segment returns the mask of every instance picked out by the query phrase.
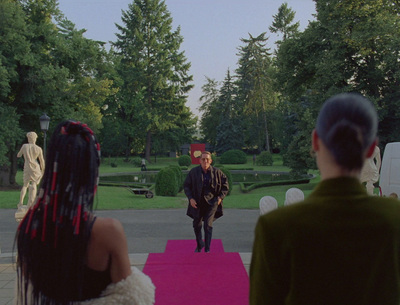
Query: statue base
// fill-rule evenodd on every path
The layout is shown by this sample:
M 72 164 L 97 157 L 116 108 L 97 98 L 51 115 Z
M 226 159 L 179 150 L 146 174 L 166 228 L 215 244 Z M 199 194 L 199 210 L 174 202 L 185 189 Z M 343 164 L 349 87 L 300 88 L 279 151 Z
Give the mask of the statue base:
M 25 216 L 27 212 L 28 208 L 28 207 L 24 205 L 20 207 L 19 207 L 17 211 L 15 213 L 15 220 L 18 222 L 20 222 Z

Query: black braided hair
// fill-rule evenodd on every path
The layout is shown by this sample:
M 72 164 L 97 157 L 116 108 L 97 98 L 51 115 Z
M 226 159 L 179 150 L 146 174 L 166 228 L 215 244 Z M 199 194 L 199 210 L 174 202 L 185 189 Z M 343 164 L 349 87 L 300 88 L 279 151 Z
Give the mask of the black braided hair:
M 377 135 L 378 120 L 376 111 L 371 101 L 356 93 L 343 93 L 332 97 L 324 103 L 318 117 L 316 127 L 317 134 L 333 155 L 338 165 L 348 170 L 361 169 L 363 165 L 364 156 L 363 155 L 376 139 Z
M 91 129 L 86 125 L 79 122 L 69 121 L 64 121 L 57 126 L 51 138 L 46 160 L 46 168 L 35 204 L 28 211 L 25 217 L 21 222 L 16 237 L 18 255 L 17 262 L 18 290 L 22 301 L 18 304 L 42 304 L 46 305 L 71 304 L 82 298 L 83 274 L 91 225 L 93 221 L 92 209 L 98 181 L 98 170 L 100 162 L 100 147 Z M 29 282 L 33 290 L 32 293 L 28 292 Z

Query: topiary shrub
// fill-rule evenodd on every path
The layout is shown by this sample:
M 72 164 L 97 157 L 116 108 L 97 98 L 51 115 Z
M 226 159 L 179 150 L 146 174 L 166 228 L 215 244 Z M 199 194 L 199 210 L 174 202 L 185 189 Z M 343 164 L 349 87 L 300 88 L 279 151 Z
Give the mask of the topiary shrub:
M 241 150 L 233 149 L 234 150 L 230 150 L 223 153 L 220 158 L 220 163 L 223 164 L 244 164 L 247 162 L 247 158 L 246 154 L 242 151 Z
M 267 151 L 262 151 L 258 157 L 257 157 L 256 161 L 257 165 L 266 166 L 272 166 L 273 164 L 273 158 L 271 153 Z
M 187 155 L 184 155 L 180 156 L 178 160 L 178 164 L 181 166 L 184 166 L 189 167 L 191 164 L 191 157 Z
M 133 157 L 131 161 L 130 161 L 133 166 L 136 167 L 141 167 L 141 160 L 143 160 L 139 157 L 134 157 L 134 159 Z
M 229 187 L 228 196 L 231 192 L 233 187 L 233 181 L 232 176 L 229 170 L 223 167 L 224 166 L 219 166 L 221 167 L 218 167 L 227 177 L 229 185 Z
M 156 177 L 155 191 L 156 195 L 161 196 L 176 196 L 178 192 L 178 184 L 176 176 L 177 176 L 176 172 L 173 168 L 169 167 L 168 167 L 161 169 L 158 173 Z
M 183 176 L 181 167 L 177 165 L 169 165 L 168 167 L 174 170 L 176 176 L 177 184 L 177 188 L 178 188 L 177 192 L 179 192 L 183 190 L 183 186 L 184 178 Z

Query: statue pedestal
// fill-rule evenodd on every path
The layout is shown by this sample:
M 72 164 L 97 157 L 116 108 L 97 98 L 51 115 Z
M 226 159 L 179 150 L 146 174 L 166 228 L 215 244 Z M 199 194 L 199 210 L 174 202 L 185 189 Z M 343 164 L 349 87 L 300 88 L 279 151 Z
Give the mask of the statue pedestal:
M 15 214 L 15 220 L 19 223 L 25 216 L 27 212 L 28 208 L 27 206 L 23 206 L 19 208 L 18 209 Z

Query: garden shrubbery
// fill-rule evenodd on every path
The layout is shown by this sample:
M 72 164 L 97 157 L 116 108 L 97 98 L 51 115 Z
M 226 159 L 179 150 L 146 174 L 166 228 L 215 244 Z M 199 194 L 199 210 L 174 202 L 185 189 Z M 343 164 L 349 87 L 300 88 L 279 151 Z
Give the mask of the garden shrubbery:
M 171 167 L 167 167 L 160 170 L 156 177 L 155 193 L 159 196 L 176 196 L 178 192 L 179 187 L 178 185 L 178 181 L 177 177 L 176 170 Z
M 184 178 L 181 167 L 177 165 L 171 165 L 167 166 L 174 170 L 176 176 L 177 182 L 178 193 L 179 192 L 183 190 L 183 188 Z
M 273 164 L 273 158 L 271 153 L 267 151 L 262 151 L 264 152 L 261 152 L 259 156 L 258 156 L 256 161 L 257 165 L 266 166 L 272 166 Z
M 160 170 L 156 177 L 156 182 L 155 189 L 156 195 L 163 196 L 176 196 L 179 192 L 183 190 L 183 186 L 184 178 L 181 167 L 177 165 L 170 165 Z
M 143 160 L 139 157 L 136 157 L 132 158 L 130 162 L 131 162 L 131 164 L 135 167 L 141 167 L 141 160 Z
M 247 158 L 246 154 L 243 151 L 235 149 L 234 150 L 230 150 L 223 153 L 220 158 L 220 163 L 223 164 L 246 164 L 247 162 Z
M 191 157 L 187 155 L 184 155 L 180 156 L 178 160 L 178 164 L 181 166 L 184 166 L 189 167 L 191 164 Z

